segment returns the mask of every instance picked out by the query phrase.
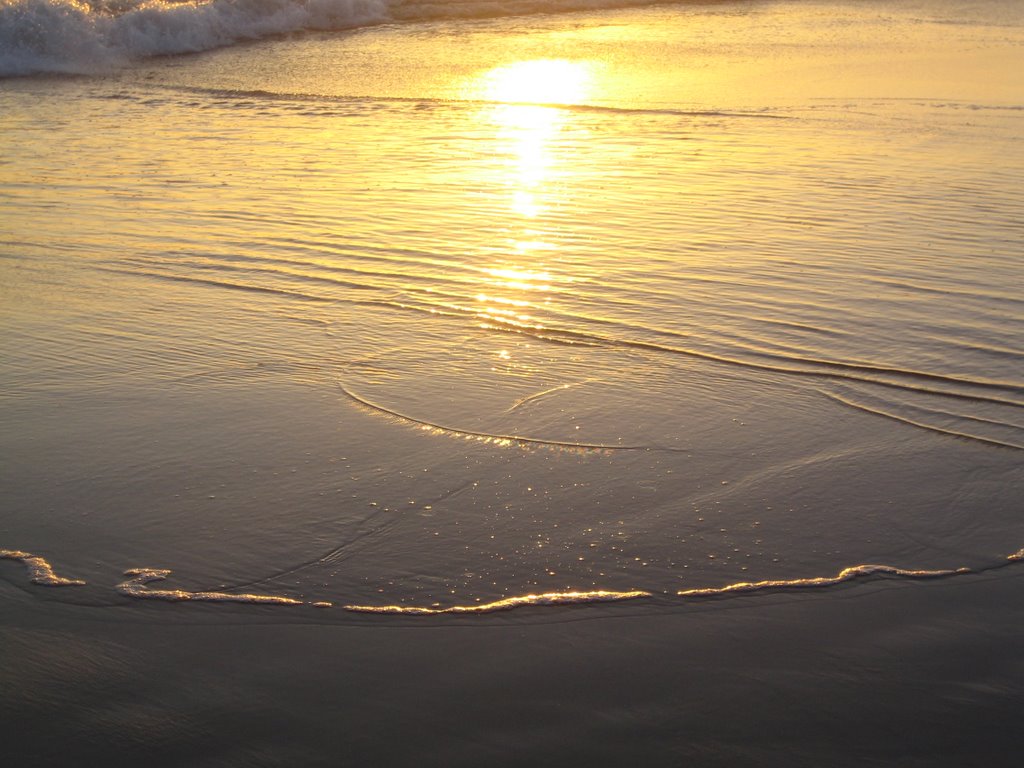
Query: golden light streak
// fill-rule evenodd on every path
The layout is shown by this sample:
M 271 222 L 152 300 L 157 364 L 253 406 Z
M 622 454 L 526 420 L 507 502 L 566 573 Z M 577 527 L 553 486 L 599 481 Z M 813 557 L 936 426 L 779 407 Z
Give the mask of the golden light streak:
M 510 237 L 514 256 L 523 266 L 502 266 L 487 270 L 486 289 L 475 296 L 479 306 L 478 315 L 484 328 L 542 328 L 543 324 L 526 310 L 531 309 L 530 293 L 548 293 L 556 279 L 548 270 L 529 265 L 530 260 L 556 250 L 556 245 L 546 238 L 551 223 L 546 221 L 558 178 L 572 171 L 572 158 L 558 142 L 570 114 L 563 106 L 584 103 L 591 93 L 596 65 L 592 62 L 561 59 L 522 60 L 481 73 L 468 88 L 467 96 L 490 103 L 481 114 L 482 122 L 495 126 L 496 183 L 508 190 L 508 208 L 529 227 Z

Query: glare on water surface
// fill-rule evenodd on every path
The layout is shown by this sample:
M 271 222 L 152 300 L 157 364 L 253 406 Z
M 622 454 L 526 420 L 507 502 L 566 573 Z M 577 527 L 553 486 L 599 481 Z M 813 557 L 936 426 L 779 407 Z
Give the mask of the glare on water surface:
M 13 351 L 6 356 L 24 434 L 51 423 L 50 392 L 79 399 L 82 461 L 67 471 L 126 487 L 126 508 L 151 471 L 153 504 L 124 563 L 176 569 L 184 588 L 212 589 L 224 580 L 174 559 L 188 547 L 238 573 L 262 573 L 351 540 L 354 526 L 374 531 L 344 560 L 312 561 L 289 582 L 331 585 L 315 594 L 363 605 L 499 604 L 507 596 L 607 590 L 680 590 L 824 578 L 860 561 L 939 569 L 972 561 L 885 549 L 865 510 L 900 510 L 901 522 L 927 538 L 943 497 L 964 497 L 973 464 L 959 452 L 1019 445 L 1017 392 L 993 388 L 1019 381 L 1011 351 L 1020 179 L 1009 145 L 1019 134 L 1019 113 L 978 92 L 962 103 L 945 80 L 926 87 L 899 80 L 875 78 L 875 55 L 891 69 L 894 54 L 883 46 L 838 60 L 835 45 L 819 46 L 820 25 L 792 30 L 784 58 L 764 21 L 665 11 L 624 26 L 549 20 L 535 33 L 423 36 L 389 28 L 358 35 L 280 41 L 253 55 L 229 50 L 116 83 L 116 90 L 8 91 L 23 117 L 5 119 L 13 152 L 4 168 L 8 238 L 4 309 Z M 1003 476 L 978 477 L 977 506 L 993 501 L 992 525 L 972 542 L 975 550 L 1001 552 L 1013 505 L 999 503 Z M 192 540 L 195 510 L 215 507 L 247 546 Z M 275 505 L 252 504 L 251 488 L 309 514 L 304 541 Z M 932 463 L 883 461 L 861 445 L 887 445 L 888 429 L 896 442 Z M 169 555 L 136 561 L 157 521 L 167 521 Z M 90 469 L 100 421 L 111 424 L 109 468 Z M 914 23 L 919 52 L 933 51 L 950 26 Z M 68 93 L 97 120 L 65 122 Z M 818 510 L 833 510 L 848 523 L 826 529 L 827 557 Z M 296 435 L 298 460 L 262 438 Z M 297 407 L 292 382 L 323 398 Z M 969 506 L 942 521 L 950 532 L 977 509 Z M 319 430 L 319 444 L 295 424 L 303 412 Z M 189 476 L 209 456 L 209 488 Z M 922 491 L 915 478 L 934 466 L 938 481 Z M 328 72 L 281 61 L 339 62 Z M 265 427 L 279 402 L 285 427 Z M 26 531 L 38 504 L 26 490 Z M 3 545 L 32 548 L 41 536 Z M 143 453 L 135 471 L 120 458 Z
M 585 102 L 595 90 L 596 63 L 559 59 L 522 60 L 485 71 L 474 79 L 467 88 L 467 95 L 489 104 L 481 116 L 482 121 L 494 130 L 495 152 L 505 160 L 498 165 L 498 185 L 506 190 L 509 221 L 514 224 L 507 263 L 487 270 L 486 289 L 475 297 L 480 304 L 480 317 L 484 325 L 535 326 L 537 321 L 528 310 L 539 301 L 547 301 L 554 280 L 566 280 L 553 275 L 544 263 L 557 249 L 548 219 L 557 188 L 572 171 L 572 155 L 559 142 L 568 115 L 563 106 Z
M 481 98 L 509 103 L 528 104 L 568 104 L 577 103 L 586 98 L 591 91 L 593 78 L 593 65 L 587 62 L 552 59 L 542 59 L 517 62 L 487 71 L 479 80 L 479 91 Z

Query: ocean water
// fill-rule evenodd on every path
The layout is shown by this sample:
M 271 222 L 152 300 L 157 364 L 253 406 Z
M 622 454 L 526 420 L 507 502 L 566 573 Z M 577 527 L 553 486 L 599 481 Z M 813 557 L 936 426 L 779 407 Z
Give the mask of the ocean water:
M 973 765 L 1006 760 L 1024 696 L 1020 584 L 1024 569 L 1024 292 L 1024 7 L 1014 2 L 727 2 L 650 5 L 613 2 L 69 2 L 6 0 L 0 6 L 0 404 L 0 589 L 4 731 L 9 754 L 36 764 L 297 765 L 824 765 Z

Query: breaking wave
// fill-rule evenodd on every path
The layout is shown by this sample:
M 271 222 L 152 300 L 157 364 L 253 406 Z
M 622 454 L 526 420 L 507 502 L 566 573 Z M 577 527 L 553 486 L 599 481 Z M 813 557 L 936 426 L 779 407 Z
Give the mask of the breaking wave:
M 342 30 L 390 22 L 508 16 L 656 4 L 657 0 L 449 0 L 441 1 L 397 0 L 0 0 L 0 77 L 47 73 L 88 74 L 100 72 L 151 56 L 200 52 L 243 41 L 306 30 Z
M 41 73 L 93 73 L 152 56 L 204 51 L 234 43 L 305 29 L 344 29 L 388 21 L 388 0 L 209 0 L 205 2 L 176 2 L 172 0 L 0 0 L 0 77 Z

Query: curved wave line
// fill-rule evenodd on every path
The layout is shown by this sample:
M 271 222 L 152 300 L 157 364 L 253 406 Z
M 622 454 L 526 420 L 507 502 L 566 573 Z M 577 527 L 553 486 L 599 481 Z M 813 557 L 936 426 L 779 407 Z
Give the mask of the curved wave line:
M 923 579 L 928 578 L 939 578 L 962 574 L 972 573 L 971 569 L 965 568 L 937 570 L 909 570 L 885 565 L 863 564 L 842 569 L 835 576 L 794 579 L 765 580 L 756 582 L 739 582 L 721 587 L 701 588 L 680 591 L 676 594 L 685 597 L 710 597 L 767 590 L 827 587 L 855 579 L 875 575 L 891 575 L 907 578 Z
M 942 418 L 957 419 L 1005 429 L 1024 431 L 1024 424 L 1020 424 L 989 418 L 912 404 L 901 400 L 897 404 L 910 409 Z M 929 395 L 934 394 L 943 394 L 924 389 L 907 390 Z M 863 395 L 863 393 L 857 393 L 856 389 L 852 389 L 855 393 Z M 872 397 L 870 394 L 865 396 Z
M 753 353 L 768 357 L 827 368 L 823 370 L 793 367 L 779 363 L 757 362 L 699 350 L 634 339 L 614 339 L 594 333 L 509 323 L 493 317 L 483 328 L 528 336 L 545 341 L 570 345 L 601 346 L 681 355 L 717 363 L 755 370 L 806 377 L 845 380 L 972 401 L 1022 407 L 1021 401 L 991 395 L 972 394 L 912 385 L 869 376 L 874 374 L 928 381 L 954 386 L 960 386 L 1016 393 L 1024 392 L 1024 386 L 991 381 L 981 381 L 887 367 L 807 358 L 774 356 L 764 353 Z
M 843 568 L 835 576 L 738 582 L 719 587 L 698 588 L 678 591 L 677 596 L 688 598 L 714 598 L 792 589 L 825 588 L 849 581 L 876 576 L 893 576 L 910 579 L 934 579 L 990 572 L 1024 561 L 1024 547 L 1000 561 L 983 567 L 930 570 L 904 569 L 888 565 L 864 564 Z M 371 605 L 346 604 L 342 607 L 347 611 L 361 613 L 419 615 L 464 614 L 488 613 L 522 607 L 621 601 L 654 597 L 655 593 L 642 590 L 621 591 L 598 590 L 556 592 L 522 595 L 476 605 L 433 606 Z M 150 589 L 147 584 L 165 579 L 173 572 L 165 569 L 134 568 L 123 572 L 128 579 L 116 585 L 115 590 L 124 596 L 140 599 L 155 599 L 173 602 L 195 601 L 282 605 L 308 605 L 319 608 L 333 607 L 333 603 L 326 601 L 305 602 L 294 598 L 262 594 L 238 594 L 219 592 Z M 85 585 L 84 581 L 58 577 L 45 559 L 25 552 L 0 549 L 0 559 L 20 560 L 28 566 L 33 583 L 51 586 Z
M 793 579 L 766 580 L 754 582 L 738 582 L 720 587 L 700 588 L 678 591 L 676 595 L 686 598 L 703 598 L 724 597 L 777 590 L 823 588 L 854 580 L 878 576 L 893 576 L 910 579 L 937 579 L 993 571 L 1024 560 L 1024 547 L 1013 554 L 1007 555 L 1004 561 L 975 569 L 965 568 L 929 570 L 905 569 L 887 565 L 863 564 L 844 568 L 834 576 Z M 653 597 L 655 593 L 641 590 L 622 592 L 600 590 L 588 592 L 558 592 L 518 596 L 478 605 L 457 605 L 444 608 L 436 606 L 431 607 L 391 605 L 376 606 L 360 605 L 343 605 L 344 609 L 351 612 L 399 615 L 429 615 L 487 613 L 527 606 L 573 604 L 617 601 Z
M 565 111 L 584 113 L 658 115 L 685 117 L 725 117 L 794 120 L 800 118 L 764 111 L 734 111 L 707 109 L 687 109 L 644 107 L 628 107 L 583 103 L 516 101 L 481 99 L 395 96 L 340 96 L 327 94 L 278 92 L 259 89 L 225 89 L 196 86 L 166 85 L 156 85 L 151 88 L 183 93 L 199 94 L 220 98 L 253 99 L 291 103 L 366 104 L 386 103 L 446 106 L 452 105 L 474 107 L 541 107 Z
M 652 597 L 653 593 L 638 590 L 622 592 L 599 590 L 586 592 L 557 592 L 517 596 L 479 605 L 457 605 L 444 608 L 390 605 L 380 606 L 358 605 L 344 605 L 344 609 L 351 612 L 389 614 L 426 615 L 479 613 L 488 613 L 526 606 L 558 605 L 618 601 Z
M 504 413 L 510 413 L 530 403 L 544 398 L 550 395 L 570 388 L 575 386 L 579 386 L 583 382 L 564 383 L 524 397 L 516 400 Z
M 130 578 L 116 585 L 115 590 L 124 596 L 141 599 L 155 599 L 174 602 L 191 601 L 220 602 L 233 602 L 250 604 L 303 605 L 304 601 L 287 597 L 258 594 L 237 594 L 218 592 L 193 592 L 181 590 L 166 590 L 152 589 L 145 585 L 151 582 L 165 580 L 173 571 L 162 569 L 137 568 L 127 570 L 123 573 Z M 311 604 L 319 607 L 328 607 L 329 603 L 317 602 Z
M 205 285 L 240 291 L 276 295 L 306 301 L 325 303 L 334 303 L 336 299 L 291 290 L 253 285 L 249 285 L 216 279 L 184 276 L 151 271 L 131 270 L 110 267 L 96 266 L 96 270 L 176 282 Z M 345 287 L 367 289 L 367 287 L 354 284 L 345 284 Z
M 368 409 L 416 426 L 423 429 L 435 430 L 446 435 L 458 437 L 475 438 L 496 443 L 536 445 L 561 450 L 572 450 L 601 452 L 622 451 L 663 451 L 684 452 L 689 449 L 672 447 L 657 447 L 641 445 L 617 445 L 597 443 L 579 443 L 469 430 L 451 427 L 408 416 L 375 403 L 349 390 L 342 383 L 336 382 L 339 389 L 354 402 Z
M 1024 450 L 1024 446 L 995 439 L 947 429 L 931 425 L 858 403 L 835 394 L 822 391 L 823 396 L 859 411 L 875 415 L 928 431 L 951 437 L 969 440 L 992 446 L 1016 450 Z
M 25 565 L 32 583 L 45 586 L 83 586 L 87 583 L 82 580 L 65 578 L 57 575 L 48 561 L 40 556 L 25 552 L 13 550 L 0 550 L 0 559 L 7 559 L 20 561 Z
M 786 375 L 845 380 L 958 399 L 1019 407 L 1024 406 L 1020 401 L 991 394 L 959 392 L 922 386 L 874 376 L 891 377 L 1005 393 L 1023 393 L 1024 386 L 1010 382 L 979 380 L 886 366 L 790 356 L 781 356 L 763 352 L 751 353 L 780 362 L 761 362 L 639 339 L 618 339 L 596 333 L 514 322 L 455 304 L 430 304 L 424 306 L 393 299 L 329 297 L 289 290 L 163 273 L 102 267 L 94 267 L 99 270 L 179 282 L 202 284 L 234 290 L 278 295 L 305 301 L 324 303 L 346 303 L 368 306 L 382 306 L 393 309 L 455 318 L 474 317 L 481 320 L 481 328 L 527 336 L 543 341 L 568 345 L 619 348 L 680 355 L 722 364 Z M 382 290 L 377 286 L 331 280 L 332 283 L 361 290 Z M 786 365 L 784 361 L 816 367 L 802 368 Z M 540 442 L 522 438 L 508 438 L 526 442 Z M 469 433 L 481 437 L 494 437 L 485 434 Z M 604 322 L 594 317 L 588 320 Z
M 943 410 L 905 404 L 909 407 L 922 412 L 940 417 L 963 420 L 995 427 L 1014 430 L 1024 430 L 1024 425 L 1020 425 L 995 419 L 988 418 L 966 414 L 960 414 Z

